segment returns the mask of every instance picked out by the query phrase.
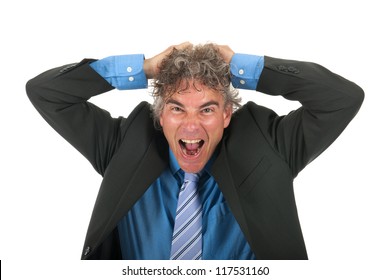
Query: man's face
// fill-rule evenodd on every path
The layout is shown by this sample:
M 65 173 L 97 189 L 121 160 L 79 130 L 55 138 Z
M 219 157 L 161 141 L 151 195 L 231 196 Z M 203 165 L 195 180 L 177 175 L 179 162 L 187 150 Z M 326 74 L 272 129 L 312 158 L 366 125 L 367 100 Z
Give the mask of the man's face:
M 197 84 L 198 91 L 192 86 L 188 89 L 179 93 L 175 93 L 166 100 L 160 119 L 160 123 L 163 129 L 164 134 L 180 166 L 185 172 L 194 173 L 198 172 L 203 169 L 215 150 L 222 137 L 224 128 L 229 125 L 232 113 L 232 106 L 225 106 L 221 93 Z

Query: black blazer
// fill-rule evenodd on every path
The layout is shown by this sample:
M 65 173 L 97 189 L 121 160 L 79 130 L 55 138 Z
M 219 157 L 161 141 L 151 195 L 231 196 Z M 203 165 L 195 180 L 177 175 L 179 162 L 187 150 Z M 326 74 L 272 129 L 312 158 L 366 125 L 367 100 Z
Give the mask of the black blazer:
M 306 165 L 326 149 L 339 135 L 359 110 L 364 97 L 362 88 L 316 64 L 265 57 L 265 65 L 256 90 L 271 95 L 280 95 L 289 100 L 297 100 L 303 105 L 286 116 L 279 116 L 269 109 L 250 102 L 234 113 L 229 127 L 225 129 L 224 136 L 217 149 L 217 156 L 212 168 L 213 175 L 257 259 L 308 259 L 298 217 L 293 190 L 293 179 Z M 127 118 L 112 118 L 109 113 L 87 101 L 91 97 L 113 89 L 102 77 L 89 67 L 90 60 L 84 60 L 79 63 L 56 68 L 43 73 L 27 83 L 26 90 L 31 101 L 47 122 L 87 158 L 103 178 L 87 232 L 82 259 L 120 259 L 121 255 L 118 240 L 116 225 L 168 165 L 168 144 L 162 132 L 154 127 L 149 103 L 141 102 Z

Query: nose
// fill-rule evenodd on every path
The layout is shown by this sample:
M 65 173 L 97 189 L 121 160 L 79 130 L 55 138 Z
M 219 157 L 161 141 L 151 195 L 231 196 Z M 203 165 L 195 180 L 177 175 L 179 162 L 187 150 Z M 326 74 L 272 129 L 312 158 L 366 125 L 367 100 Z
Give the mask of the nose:
M 193 132 L 198 130 L 199 126 L 199 119 L 196 113 L 188 113 L 183 121 L 183 123 L 182 127 L 188 132 Z

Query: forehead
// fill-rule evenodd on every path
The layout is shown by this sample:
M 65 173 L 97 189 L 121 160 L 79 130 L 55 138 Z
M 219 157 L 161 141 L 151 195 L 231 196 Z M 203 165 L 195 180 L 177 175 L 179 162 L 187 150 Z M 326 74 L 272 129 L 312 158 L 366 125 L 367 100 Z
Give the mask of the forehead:
M 177 91 L 167 97 L 164 103 L 169 103 L 174 100 L 184 104 L 184 105 L 198 103 L 213 101 L 219 105 L 224 103 L 224 99 L 222 94 L 220 91 L 210 88 L 199 83 L 195 83 L 191 81 L 187 82 L 182 81 L 179 86 Z

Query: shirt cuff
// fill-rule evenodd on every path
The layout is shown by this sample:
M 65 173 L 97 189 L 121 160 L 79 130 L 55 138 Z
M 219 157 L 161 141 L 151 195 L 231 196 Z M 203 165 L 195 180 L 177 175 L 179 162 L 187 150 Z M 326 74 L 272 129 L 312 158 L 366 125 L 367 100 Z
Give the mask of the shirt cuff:
M 106 80 L 106 81 L 119 90 L 123 90 L 136 89 L 146 88 L 148 84 L 146 76 L 143 70 L 144 56 L 143 54 L 132 54 L 134 55 L 129 55 L 111 56 L 94 62 L 90 64 L 91 67 Z
M 245 54 L 236 53 L 234 54 L 230 63 L 231 73 L 232 75 L 231 80 L 233 87 L 241 89 L 255 90 L 257 86 L 258 81 L 264 67 L 264 56 L 249 55 Z

